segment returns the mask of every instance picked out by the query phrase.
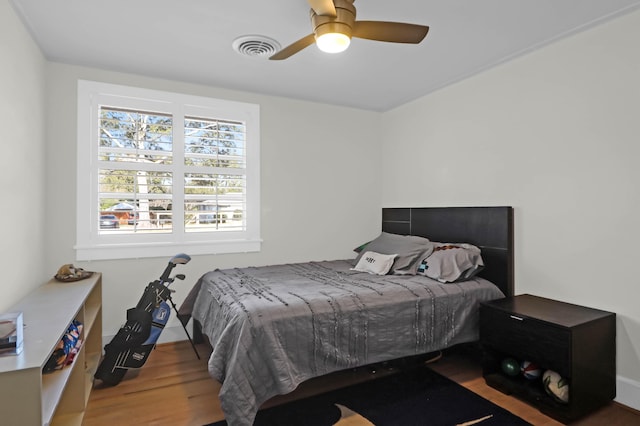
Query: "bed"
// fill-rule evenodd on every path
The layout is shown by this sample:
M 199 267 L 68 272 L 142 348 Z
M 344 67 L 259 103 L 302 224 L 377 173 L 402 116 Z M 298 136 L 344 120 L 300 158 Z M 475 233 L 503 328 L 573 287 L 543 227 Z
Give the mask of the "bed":
M 192 315 L 195 325 L 211 344 L 212 352 L 208 362 L 209 374 L 221 383 L 219 397 L 228 425 L 251 425 L 261 404 L 276 395 L 289 393 L 305 380 L 340 370 L 427 353 L 474 341 L 478 339 L 478 306 L 481 301 L 496 299 L 513 294 L 513 209 L 509 207 L 450 207 L 446 208 L 384 208 L 382 212 L 382 231 L 379 237 L 363 245 L 356 259 L 349 259 L 210 271 L 200 278 L 180 311 Z M 479 248 L 482 254 L 480 262 L 471 275 L 451 282 L 442 282 L 425 276 L 425 268 L 434 272 L 436 254 L 455 251 L 463 246 L 472 249 Z M 374 255 L 384 258 L 392 256 L 393 273 L 381 275 L 355 270 L 369 267 Z M 385 253 L 388 241 L 411 246 L 411 257 Z M 425 238 L 442 244 L 423 243 Z

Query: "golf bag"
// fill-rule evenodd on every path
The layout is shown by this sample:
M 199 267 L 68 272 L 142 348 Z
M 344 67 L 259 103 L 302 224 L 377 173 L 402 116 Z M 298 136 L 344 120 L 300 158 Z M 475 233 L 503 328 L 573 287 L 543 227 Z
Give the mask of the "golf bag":
M 136 307 L 127 310 L 126 317 L 126 322 L 119 330 L 115 337 L 104 348 L 105 354 L 94 376 L 106 385 L 115 386 L 120 382 L 128 370 L 142 367 L 148 358 L 169 318 L 171 309 L 167 300 L 176 308 L 171 298 L 171 291 L 168 287 L 176 278 L 185 279 L 184 275 L 178 275 L 173 278 L 169 277 L 171 271 L 178 263 L 185 264 L 189 262 L 190 258 L 187 254 L 178 254 L 171 259 L 160 279 L 149 283 Z M 191 338 L 185 329 L 191 342 Z

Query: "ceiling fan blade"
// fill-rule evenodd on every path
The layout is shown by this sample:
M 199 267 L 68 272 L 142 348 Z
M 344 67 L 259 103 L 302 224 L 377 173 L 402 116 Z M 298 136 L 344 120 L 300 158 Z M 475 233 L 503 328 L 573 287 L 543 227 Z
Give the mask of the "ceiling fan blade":
M 336 17 L 337 15 L 335 7 L 333 0 L 308 0 L 310 7 L 314 10 L 317 15 L 326 16 Z
M 288 46 L 282 49 L 273 55 L 268 58 L 271 60 L 282 60 L 287 58 L 297 53 L 315 42 L 315 38 L 314 34 L 310 34 Z
M 353 28 L 353 36 L 360 38 L 379 41 L 402 43 L 411 43 L 416 44 L 421 42 L 427 34 L 429 27 L 421 25 L 404 23 L 377 21 L 356 21 Z

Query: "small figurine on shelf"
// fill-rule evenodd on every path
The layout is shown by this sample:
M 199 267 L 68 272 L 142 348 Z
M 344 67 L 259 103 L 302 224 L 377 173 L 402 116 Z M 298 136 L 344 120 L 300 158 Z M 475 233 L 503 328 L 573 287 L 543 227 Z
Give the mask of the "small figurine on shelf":
M 69 282 L 81 280 L 87 278 L 94 273 L 90 271 L 85 271 L 84 269 L 76 267 L 72 264 L 65 264 L 60 267 L 54 277 L 56 280 L 64 282 Z

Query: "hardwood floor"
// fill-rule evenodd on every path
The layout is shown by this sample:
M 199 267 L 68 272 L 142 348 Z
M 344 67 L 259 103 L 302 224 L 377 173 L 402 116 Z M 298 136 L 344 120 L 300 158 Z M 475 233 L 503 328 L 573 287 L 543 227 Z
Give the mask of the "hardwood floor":
M 118 386 L 105 388 L 95 387 L 91 393 L 83 424 L 87 426 L 120 425 L 170 425 L 201 426 L 223 418 L 217 396 L 220 385 L 210 378 L 207 371 L 208 349 L 203 345 L 197 345 L 202 359 L 198 361 L 188 341 L 157 345 L 144 367 L 134 372 L 129 372 Z M 429 364 L 433 369 L 508 410 L 535 425 L 552 426 L 561 424 L 541 413 L 536 409 L 523 402 L 503 394 L 487 386 L 481 376 L 479 361 L 469 351 L 459 350 L 454 352 L 447 352 L 439 361 Z M 272 405 L 368 379 L 375 375 L 389 374 L 393 371 L 382 368 L 374 373 L 366 369 L 338 373 L 306 382 L 290 395 L 275 398 L 267 404 Z M 573 424 L 581 426 L 625 426 L 640 425 L 640 413 L 615 403 L 611 404 Z

